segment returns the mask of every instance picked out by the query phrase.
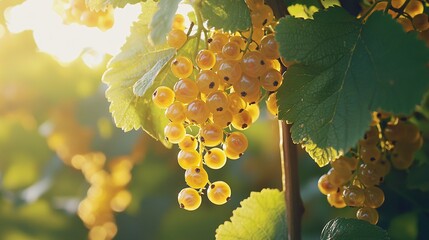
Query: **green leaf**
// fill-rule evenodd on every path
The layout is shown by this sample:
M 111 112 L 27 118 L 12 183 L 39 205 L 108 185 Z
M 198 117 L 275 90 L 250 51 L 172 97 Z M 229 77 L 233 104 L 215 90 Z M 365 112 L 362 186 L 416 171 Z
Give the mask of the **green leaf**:
M 306 7 L 314 6 L 319 9 L 322 9 L 323 7 L 322 2 L 319 0 L 304 0 L 306 1 L 300 0 L 284 0 L 285 3 L 287 7 L 298 4 L 308 6 Z
M 363 136 L 371 120 L 371 112 L 380 108 L 394 113 L 410 113 L 419 102 L 428 85 L 429 69 L 425 66 L 429 59 L 429 52 L 422 41 L 418 40 L 415 33 L 405 33 L 400 25 L 389 16 L 377 11 L 364 23 L 350 15 L 343 8 L 334 7 L 314 14 L 314 20 L 306 20 L 289 17 L 282 19 L 276 29 L 276 38 L 279 43 L 281 55 L 288 61 L 296 62 L 284 73 L 284 83 L 278 93 L 279 117 L 293 124 L 291 129 L 293 141 L 298 143 L 315 145 L 321 157 L 314 159 L 321 167 L 336 157 L 335 152 L 340 153 L 348 150 Z
M 364 239 L 371 240 L 369 239 L 379 240 L 390 239 L 386 231 L 379 227 L 362 220 L 354 219 L 337 218 L 328 222 L 323 229 L 321 235 L 320 239 L 325 240 L 357 240 Z
M 150 26 L 151 31 L 150 34 L 150 39 L 153 44 L 160 44 L 165 42 L 167 33 L 171 30 L 173 18 L 178 8 L 178 4 L 179 4 L 181 0 L 160 0 L 158 4 L 158 10 L 153 17 Z
M 317 7 L 313 6 L 308 6 L 301 4 L 295 4 L 288 7 L 287 8 L 288 11 L 290 15 L 296 18 L 311 19 L 312 19 L 313 16 L 315 12 L 317 12 L 319 9 Z
M 158 64 L 160 60 L 172 55 L 174 51 L 170 49 L 165 45 L 155 46 L 150 45 L 147 37 L 149 33 L 149 25 L 152 15 L 156 8 L 156 3 L 148 2 L 143 4 L 144 13 L 140 16 L 139 21 L 134 24 L 131 30 L 131 34 L 124 46 L 122 47 L 121 52 L 110 61 L 107 69 L 103 76 L 103 81 L 110 86 L 105 93 L 110 103 L 110 110 L 117 126 L 121 128 L 125 131 L 142 128 L 154 138 L 162 140 L 164 144 L 168 146 L 168 143 L 163 138 L 163 129 L 168 121 L 164 116 L 163 111 L 155 106 L 151 100 L 151 91 L 156 87 L 150 82 L 146 83 L 145 92 L 141 91 L 139 96 L 134 95 L 133 88 L 136 82 L 152 70 Z
M 111 6 L 116 7 L 122 8 L 126 6 L 124 5 L 131 4 L 135 4 L 143 1 L 141 0 L 86 0 L 86 4 L 91 10 L 95 10 L 97 11 L 106 9 L 109 5 L 113 5 Z
M 149 95 L 153 92 L 149 92 L 148 91 L 154 84 L 154 82 L 157 78 L 160 73 L 166 66 L 169 61 L 173 56 L 176 51 L 176 50 L 172 48 L 168 49 L 153 53 L 159 58 L 159 59 L 152 68 L 147 72 L 134 84 L 133 89 L 134 94 L 139 97 L 143 97 L 148 93 Z M 161 84 L 156 84 L 159 85 Z
M 208 26 L 213 27 L 217 29 L 222 29 L 225 31 L 229 31 L 234 32 L 240 30 L 245 30 L 251 27 L 251 23 L 250 14 L 249 10 L 244 0 L 212 0 L 208 1 L 202 1 L 202 8 L 201 8 L 204 19 L 208 20 Z
M 164 145 L 169 146 L 171 145 L 164 139 L 163 129 L 169 121 L 164 114 L 164 110 L 155 106 L 152 101 L 152 94 L 155 89 L 162 84 L 169 87 L 173 86 L 177 79 L 166 65 L 173 56 L 176 50 L 169 47 L 165 44 L 153 46 L 149 42 L 147 37 L 150 31 L 148 26 L 153 16 L 148 13 L 154 12 L 157 8 L 156 4 L 151 2 L 143 3 L 143 8 L 146 12 L 141 15 L 138 22 L 135 23 L 131 30 L 131 35 L 127 40 L 126 44 L 122 47 L 121 52 L 112 59 L 108 64 L 108 68 L 103 76 L 103 81 L 110 86 L 105 93 L 110 103 L 110 110 L 117 126 L 121 128 L 125 131 L 141 128 L 154 138 L 162 141 Z M 187 42 L 176 54 L 193 59 L 196 53 L 201 47 L 203 43 L 194 38 Z
M 287 239 L 285 216 L 285 205 L 283 193 L 276 189 L 264 189 L 260 192 L 252 192 L 249 198 L 242 201 L 240 207 L 233 211 L 233 216 L 231 217 L 231 221 L 226 221 L 224 224 L 220 225 L 216 231 L 216 239 L 221 240 L 252 239 Z

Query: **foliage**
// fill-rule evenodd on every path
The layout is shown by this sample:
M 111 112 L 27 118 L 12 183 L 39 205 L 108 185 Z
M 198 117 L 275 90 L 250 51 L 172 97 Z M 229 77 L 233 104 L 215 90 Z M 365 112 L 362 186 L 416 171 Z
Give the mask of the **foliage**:
M 298 63 L 288 68 L 284 76 L 285 82 L 278 94 L 279 102 L 279 117 L 293 124 L 291 131 L 294 143 L 302 143 L 320 166 L 324 166 L 337 157 L 339 153 L 347 151 L 361 138 L 371 122 L 371 111 L 382 109 L 394 113 L 409 114 L 420 101 L 427 86 L 428 69 L 425 65 L 428 60 L 429 53 L 423 42 L 416 39 L 415 34 L 404 34 L 400 26 L 389 17 L 379 12 L 375 13 L 364 23 L 354 18 L 341 8 L 335 7 L 314 14 L 314 20 L 305 20 L 288 17 L 281 21 L 276 29 L 282 55 L 289 61 Z M 396 61 L 396 56 L 411 60 L 406 62 Z M 408 83 L 410 78 L 414 80 L 412 85 Z
M 253 239 L 285 239 L 287 235 L 285 227 L 286 227 L 285 218 L 285 207 L 283 193 L 277 190 L 271 189 L 264 189 L 260 192 L 252 192 L 249 198 L 242 201 L 240 207 L 233 211 L 233 215 L 230 221 L 227 221 L 216 230 L 216 239 L 222 240 L 235 239 L 248 239 L 249 237 Z
M 376 239 L 385 240 L 390 239 L 386 231 L 365 221 L 354 219 L 337 218 L 330 221 L 326 224 L 322 231 L 321 238 L 323 240 L 327 240 L 334 239 L 338 240 L 359 239 Z
M 155 107 L 151 99 L 154 88 L 163 85 L 172 87 L 177 80 L 168 68 L 175 55 L 187 56 L 194 61 L 197 51 L 209 45 L 193 31 L 188 31 L 188 41 L 179 49 L 170 48 L 164 41 L 181 1 L 85 0 L 89 8 L 100 11 L 110 6 L 122 8 L 128 4 L 140 4 L 143 12 L 131 28 L 131 33 L 120 53 L 111 59 L 102 78 L 108 88 L 104 96 L 101 90 L 105 89 L 100 80 L 104 66 L 90 70 L 81 59 L 68 64 L 59 64 L 50 56 L 38 51 L 31 32 L 0 35 L 0 239 L 84 239 L 88 233 L 92 239 L 101 227 L 90 220 L 102 218 L 118 227 L 117 239 L 168 239 L 211 238 L 215 233 L 217 239 L 287 239 L 284 192 L 266 187 L 279 187 L 280 176 L 276 122 L 261 112 L 262 120 L 245 132 L 249 139 L 249 150 L 244 157 L 247 161 L 230 161 L 228 171 L 209 173 L 216 178 L 228 178 L 233 189 L 232 200 L 222 207 L 203 205 L 196 214 L 178 209 L 176 195 L 184 174 L 178 171 L 175 153 L 166 150 L 153 137 L 169 147 L 162 131 L 168 122 L 162 109 Z M 397 22 L 383 12 L 376 12 L 363 20 L 350 15 L 344 7 L 326 8 L 341 1 L 284 1 L 291 16 L 282 18 L 275 29 L 266 29 L 266 34 L 274 31 L 287 67 L 283 85 L 278 94 L 279 117 L 291 123 L 293 140 L 302 145 L 319 166 L 323 166 L 356 145 L 370 124 L 372 111 L 381 109 L 400 114 L 412 114 L 410 121 L 418 126 L 426 142 L 416 155 L 413 166 L 406 171 L 393 170 L 379 186 L 385 191 L 386 202 L 379 210 L 380 216 L 379 227 L 351 218 L 356 212 L 350 208 L 340 212 L 330 208 L 317 189 L 317 179 L 324 171 L 309 164 L 309 156 L 299 151 L 301 188 L 306 210 L 303 238 L 345 239 L 427 239 L 429 235 L 428 203 L 429 135 L 429 97 L 420 100 L 427 90 L 429 51 L 415 33 L 405 33 Z M 195 11 L 190 14 L 199 34 L 217 30 L 245 33 L 252 27 L 251 14 L 244 0 L 189 0 Z M 2 0 L 0 6 L 2 14 L 9 6 L 20 4 L 24 0 Z M 125 158 L 128 172 L 114 171 L 116 160 Z M 88 158 L 80 163 L 75 159 L 102 151 L 99 163 Z M 114 197 L 120 189 L 129 194 L 124 202 Z M 91 210 L 82 211 L 86 199 L 93 199 Z M 129 210 L 113 215 L 113 205 L 118 211 L 124 211 L 129 202 Z M 153 138 L 141 134 L 134 130 L 142 129 Z M 237 206 L 229 221 L 223 222 Z M 106 192 L 97 196 L 99 188 Z M 5 23 L 2 15 L 0 28 Z M 330 219 L 321 232 L 321 228 Z
M 211 1 L 201 1 L 202 6 L 201 6 L 203 17 L 208 20 L 208 26 L 213 27 L 217 29 L 222 29 L 225 31 L 229 31 L 234 32 L 240 30 L 245 30 L 251 27 L 250 13 L 247 6 L 243 0 L 215 0 Z

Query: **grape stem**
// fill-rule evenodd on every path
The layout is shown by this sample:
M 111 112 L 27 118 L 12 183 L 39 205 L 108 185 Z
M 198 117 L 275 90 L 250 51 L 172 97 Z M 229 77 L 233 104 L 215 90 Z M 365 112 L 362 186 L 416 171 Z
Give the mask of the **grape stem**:
M 290 129 L 290 125 L 283 120 L 279 120 L 280 142 L 280 151 L 282 170 L 282 178 L 283 190 L 285 195 L 286 209 L 286 215 L 288 234 L 288 240 L 297 240 L 301 239 L 301 227 L 302 217 L 304 213 L 304 206 L 301 198 L 300 191 L 298 164 L 297 149 L 291 138 Z

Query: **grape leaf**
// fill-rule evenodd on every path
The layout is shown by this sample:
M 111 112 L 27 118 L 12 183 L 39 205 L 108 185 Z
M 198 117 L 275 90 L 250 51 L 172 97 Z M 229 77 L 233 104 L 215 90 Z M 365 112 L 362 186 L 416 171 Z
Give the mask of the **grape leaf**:
M 376 11 L 364 24 L 341 8 L 335 7 L 314 13 L 314 20 L 306 20 L 289 17 L 282 19 L 276 29 L 276 38 L 279 43 L 281 55 L 288 61 L 296 62 L 284 73 L 284 83 L 277 95 L 279 107 L 279 118 L 284 119 L 293 124 L 291 129 L 293 142 L 318 148 L 319 156 L 315 160 L 319 165 L 323 166 L 354 145 L 364 134 L 371 120 L 371 112 L 380 108 L 395 113 L 410 113 L 419 102 L 428 85 L 429 69 L 425 66 L 429 59 L 429 52 L 422 41 L 419 41 L 414 33 L 405 33 L 400 25 L 388 16 Z
M 125 5 L 130 4 L 135 4 L 143 1 L 141 0 L 86 0 L 86 5 L 92 10 L 97 10 L 95 11 L 104 10 L 110 5 L 114 7 L 118 7 L 121 8 L 125 7 Z
M 330 240 L 334 239 L 336 240 L 373 239 L 382 240 L 386 239 L 390 239 L 386 231 L 379 227 L 362 220 L 354 219 L 337 218 L 328 222 L 323 229 L 321 235 L 320 239 L 325 240 Z
M 169 56 L 171 57 L 174 52 L 165 45 L 154 46 L 150 45 L 147 37 L 149 33 L 149 24 L 152 16 L 150 13 L 155 12 L 156 4 L 151 2 L 147 2 L 143 4 L 144 12 L 133 26 L 131 30 L 131 34 L 122 48 L 120 53 L 113 58 L 108 64 L 108 68 L 103 76 L 103 82 L 109 85 L 105 95 L 110 103 L 110 110 L 117 126 L 121 128 L 125 131 L 142 128 L 152 136 L 157 139 L 162 140 L 164 144 L 168 146 L 168 143 L 163 138 L 163 129 L 168 120 L 164 116 L 163 111 L 155 106 L 151 100 L 151 93 L 149 90 L 155 87 L 150 84 L 145 88 L 146 92 L 140 92 L 139 96 L 134 95 L 133 90 L 134 84 L 153 68 L 159 62 L 159 58 L 163 59 Z
M 216 239 L 220 240 L 251 239 L 287 239 L 287 235 L 285 227 L 285 205 L 283 193 L 276 189 L 264 189 L 260 192 L 252 192 L 249 197 L 241 202 L 241 207 L 240 207 L 233 211 L 233 215 L 230 220 L 219 226 L 216 232 Z
M 217 29 L 222 29 L 225 31 L 229 31 L 234 32 L 240 30 L 245 30 L 252 26 L 251 25 L 250 13 L 248 8 L 246 4 L 243 0 L 212 0 L 208 1 L 201 1 L 202 7 L 202 14 L 204 19 L 208 20 L 208 26 L 213 27 Z
M 303 4 L 295 4 L 288 7 L 287 8 L 288 11 L 290 15 L 296 18 L 312 19 L 313 14 L 319 10 L 317 7 L 313 6 L 307 6 Z
M 150 41 L 154 44 L 160 44 L 165 42 L 165 38 L 168 32 L 171 30 L 173 18 L 178 8 L 178 4 L 179 4 L 181 0 L 160 0 L 158 4 L 158 10 L 153 17 L 150 26 L 151 31 L 149 37 L 150 35 Z

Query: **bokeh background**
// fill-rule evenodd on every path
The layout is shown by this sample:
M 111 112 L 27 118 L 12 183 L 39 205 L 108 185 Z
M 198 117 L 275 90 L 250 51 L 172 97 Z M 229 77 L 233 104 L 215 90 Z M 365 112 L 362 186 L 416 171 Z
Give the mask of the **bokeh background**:
M 210 178 L 227 181 L 234 192 L 231 201 L 222 206 L 215 206 L 203 198 L 203 204 L 197 211 L 189 212 L 178 208 L 177 194 L 185 185 L 183 171 L 176 162 L 177 148 L 167 149 L 142 131 L 125 132 L 116 128 L 110 114 L 104 94 L 106 86 L 100 81 L 107 62 L 112 55 L 118 52 L 125 39 L 131 24 L 140 12 L 139 7 L 129 6 L 115 12 L 115 26 L 107 32 L 74 24 L 65 26 L 52 8 L 53 1 L 0 0 L 0 240 L 68 240 L 85 239 L 117 231 L 116 239 L 130 240 L 145 239 L 214 239 L 215 229 L 232 216 L 232 211 L 253 191 L 259 191 L 265 188 L 282 188 L 278 140 L 278 124 L 261 105 L 260 120 L 245 132 L 250 142 L 249 149 L 243 157 L 236 161 L 229 161 L 223 169 L 209 172 Z M 380 225 L 391 232 L 394 239 L 416 239 L 429 235 L 428 203 L 416 201 L 414 196 L 395 187 L 391 189 L 386 184 L 386 202 L 380 210 L 381 216 Z M 317 180 L 328 168 L 319 168 L 299 147 L 301 191 L 306 210 L 303 220 L 304 239 L 318 239 L 324 224 L 337 216 L 353 217 L 355 209 L 334 209 L 329 206 L 324 196 L 317 190 Z M 94 221 L 105 221 L 106 229 L 93 229 Z M 115 186 L 102 182 L 110 178 L 119 179 Z M 417 156 L 421 159 L 426 159 L 426 147 Z M 400 184 L 405 175 L 397 172 L 396 178 Z M 422 126 L 428 128 L 426 122 L 422 121 Z

